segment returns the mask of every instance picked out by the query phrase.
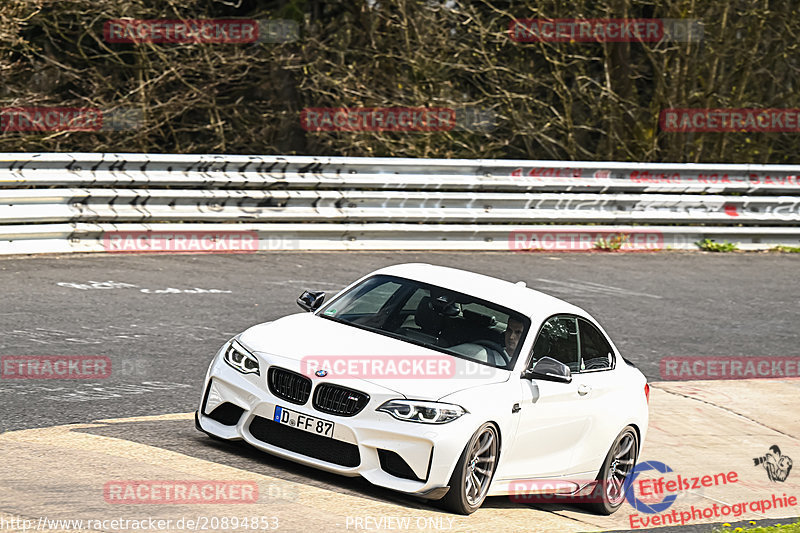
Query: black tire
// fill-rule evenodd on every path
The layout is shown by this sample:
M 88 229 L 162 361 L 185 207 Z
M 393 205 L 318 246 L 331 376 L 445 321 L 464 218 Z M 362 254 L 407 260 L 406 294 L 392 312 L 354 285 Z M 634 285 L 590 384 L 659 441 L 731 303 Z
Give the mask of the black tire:
M 638 436 L 633 426 L 627 426 L 616 438 L 609 451 L 597 476 L 597 484 L 589 496 L 581 498 L 580 506 L 594 513 L 602 515 L 610 515 L 619 509 L 625 500 L 625 483 L 634 470 L 638 457 L 639 445 Z
M 495 472 L 499 455 L 499 435 L 495 426 L 491 423 L 484 423 L 475 433 L 465 447 L 454 470 L 449 483 L 450 488 L 447 494 L 438 502 L 441 507 L 454 513 L 468 515 L 476 511 L 483 503 Z M 479 489 L 475 482 L 476 478 L 479 482 Z M 479 467 L 480 463 L 488 466 Z M 467 489 L 470 485 L 469 495 Z

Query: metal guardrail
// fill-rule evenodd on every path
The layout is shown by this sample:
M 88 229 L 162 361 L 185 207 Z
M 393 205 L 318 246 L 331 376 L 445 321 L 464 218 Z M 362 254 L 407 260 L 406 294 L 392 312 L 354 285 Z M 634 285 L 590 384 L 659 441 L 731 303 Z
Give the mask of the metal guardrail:
M 257 233 L 260 249 L 468 249 L 503 250 L 554 249 L 553 242 L 571 242 L 567 249 L 590 249 L 599 237 L 648 233 L 647 248 L 696 249 L 694 242 L 704 238 L 737 242 L 744 249 L 800 244 L 800 166 L 667 164 L 596 162 L 310 157 L 118 154 L 0 154 L 0 254 L 109 250 L 107 235 L 117 232 L 192 232 L 248 231 Z

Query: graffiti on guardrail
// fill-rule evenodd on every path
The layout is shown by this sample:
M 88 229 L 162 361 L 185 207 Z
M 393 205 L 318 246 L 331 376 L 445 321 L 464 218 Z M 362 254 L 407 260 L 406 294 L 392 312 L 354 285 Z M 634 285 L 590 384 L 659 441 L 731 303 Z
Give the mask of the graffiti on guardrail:
M 611 172 L 604 170 L 596 170 L 565 167 L 561 168 L 555 167 L 534 167 L 526 171 L 524 168 L 518 168 L 511 171 L 510 176 L 515 177 L 555 178 L 592 178 L 605 179 L 611 176 Z
M 519 167 L 510 171 L 509 176 L 516 178 L 533 178 L 543 181 L 557 180 L 556 182 L 583 184 L 589 183 L 610 186 L 622 186 L 626 182 L 637 184 L 672 185 L 685 185 L 690 184 L 714 186 L 728 186 L 800 187 L 800 172 L 773 173 L 761 172 L 744 172 L 740 173 L 724 172 L 680 172 L 672 171 L 660 172 L 653 170 L 619 170 L 561 167 L 533 167 L 529 169 Z
M 653 250 L 667 248 L 697 249 L 694 243 L 709 238 L 739 242 L 741 249 L 799 245 L 800 198 L 792 193 L 800 184 L 800 167 L 769 165 L 698 165 L 555 161 L 521 161 L 389 160 L 377 158 L 136 154 L 30 154 L 17 154 L 2 163 L 2 180 L 24 186 L 9 194 L 8 224 L 27 224 L 24 232 L 9 234 L 0 241 L 0 253 L 37 253 L 45 250 L 47 242 L 57 242 L 60 250 L 123 253 L 206 253 L 253 252 L 258 250 L 384 248 L 392 243 L 415 248 L 459 247 L 514 250 L 585 249 Z M 509 223 L 559 224 L 538 239 L 515 236 L 506 244 L 509 233 L 497 225 Z M 220 231 L 236 231 L 231 222 L 248 222 L 247 229 L 258 233 L 235 244 L 212 236 Z M 194 238 L 160 228 L 182 228 L 172 223 L 211 222 Z M 106 231 L 105 223 L 129 222 L 140 231 Z M 629 224 L 640 234 L 649 225 L 671 224 L 671 228 L 653 227 L 650 238 L 632 234 Z M 548 234 L 569 226 L 574 235 L 556 239 Z M 476 224 L 473 230 L 455 229 L 456 223 Z M 387 227 L 393 221 L 406 224 L 401 230 Z M 54 187 L 70 191 L 46 191 Z
M 800 186 L 800 177 L 795 174 L 782 175 L 778 174 L 758 173 L 735 174 L 723 173 L 701 173 L 693 174 L 669 173 L 659 173 L 647 171 L 633 171 L 627 176 L 632 183 L 677 184 L 692 182 L 704 185 L 735 185 L 739 184 L 753 186 L 759 185 L 766 186 Z

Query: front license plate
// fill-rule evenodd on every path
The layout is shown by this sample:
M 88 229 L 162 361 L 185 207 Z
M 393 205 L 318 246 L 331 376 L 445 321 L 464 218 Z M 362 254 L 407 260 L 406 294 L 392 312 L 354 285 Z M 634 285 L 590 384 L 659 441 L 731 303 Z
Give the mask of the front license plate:
M 286 409 L 280 406 L 275 406 L 273 421 L 312 433 L 333 438 L 334 423 L 314 417 Z

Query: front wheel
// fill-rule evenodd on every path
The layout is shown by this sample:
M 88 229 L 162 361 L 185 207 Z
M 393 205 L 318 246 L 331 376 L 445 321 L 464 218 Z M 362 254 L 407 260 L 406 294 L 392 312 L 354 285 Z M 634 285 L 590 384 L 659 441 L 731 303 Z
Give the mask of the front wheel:
M 621 432 L 612 445 L 597 477 L 597 483 L 587 503 L 583 504 L 586 509 L 601 515 L 609 515 L 613 513 L 621 506 L 625 499 L 626 481 L 633 471 L 636 463 L 639 448 L 638 443 L 638 436 L 632 427 L 628 426 Z
M 439 502 L 442 507 L 452 512 L 468 515 L 476 511 L 484 501 L 495 472 L 499 453 L 499 440 L 497 430 L 493 424 L 487 423 L 478 429 L 466 446 L 455 468 L 450 480 L 450 490 Z

